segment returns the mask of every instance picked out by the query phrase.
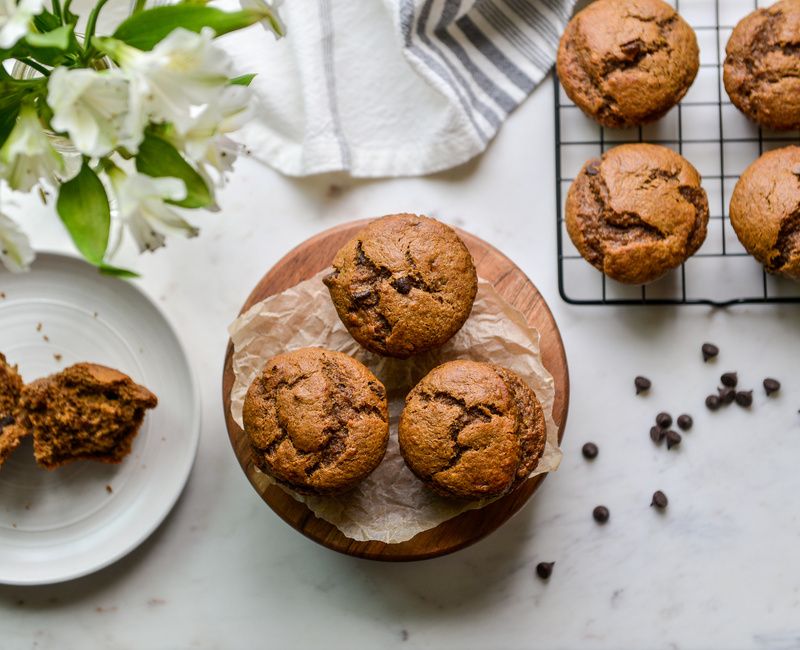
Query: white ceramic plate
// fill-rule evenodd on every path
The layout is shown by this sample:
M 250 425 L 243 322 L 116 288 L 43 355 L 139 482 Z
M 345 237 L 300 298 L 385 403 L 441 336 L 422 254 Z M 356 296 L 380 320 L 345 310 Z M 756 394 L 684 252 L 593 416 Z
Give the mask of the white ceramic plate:
M 171 510 L 186 483 L 196 454 L 200 428 L 199 394 L 187 357 L 173 329 L 158 308 L 131 283 L 100 275 L 94 268 L 75 258 L 52 254 L 40 254 L 29 273 L 16 275 L 0 271 L 0 349 L 28 381 L 82 361 L 92 361 L 121 370 L 159 396 L 159 407 L 149 412 L 128 457 L 118 466 L 82 460 L 51 471 L 39 469 L 33 460 L 31 441 L 27 438 L 0 470 L 0 584 L 42 584 L 69 580 L 95 571 L 126 555 L 151 534 Z

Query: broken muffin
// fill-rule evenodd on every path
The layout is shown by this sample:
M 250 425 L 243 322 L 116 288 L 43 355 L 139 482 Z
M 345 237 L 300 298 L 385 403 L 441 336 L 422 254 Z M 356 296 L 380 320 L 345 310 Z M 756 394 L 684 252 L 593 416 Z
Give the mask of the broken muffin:
M 26 432 L 14 426 L 16 419 L 15 415 L 23 386 L 23 382 L 15 366 L 10 365 L 4 355 L 0 352 L 0 465 L 2 465 L 19 445 Z
M 157 397 L 144 387 L 137 384 L 123 373 L 97 364 L 79 363 L 51 376 L 34 381 L 23 388 L 16 417 L 16 427 L 33 436 L 35 459 L 40 466 L 51 469 L 76 460 L 92 460 L 117 464 L 130 453 L 133 441 L 140 428 L 147 410 L 157 407 Z

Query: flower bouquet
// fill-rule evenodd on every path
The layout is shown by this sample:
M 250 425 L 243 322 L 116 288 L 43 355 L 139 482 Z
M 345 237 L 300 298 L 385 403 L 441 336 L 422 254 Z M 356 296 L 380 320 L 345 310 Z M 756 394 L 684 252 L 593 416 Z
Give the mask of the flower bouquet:
M 260 23 L 279 38 L 284 32 L 274 8 L 263 0 L 242 0 L 241 11 L 224 11 L 199 0 L 146 8 L 144 0 L 136 0 L 128 17 L 109 35 L 96 34 L 97 18 L 108 0 L 98 0 L 86 19 L 83 34 L 75 30 L 80 18 L 71 11 L 71 0 L 52 0 L 49 8 L 40 0 L 0 0 L 0 176 L 12 189 L 27 192 L 37 187 L 45 200 L 44 185 L 56 192 L 55 209 L 79 252 L 101 271 L 123 276 L 132 274 L 108 262 L 127 231 L 143 252 L 163 247 L 166 235 L 175 232 L 194 237 L 198 230 L 186 221 L 179 208 L 216 209 L 214 189 L 222 184 L 239 148 L 228 136 L 245 124 L 250 112 L 250 75 L 232 77 L 232 62 L 214 42 L 216 37 Z M 11 270 L 25 270 L 34 257 L 23 230 L 0 210 L 0 259 Z

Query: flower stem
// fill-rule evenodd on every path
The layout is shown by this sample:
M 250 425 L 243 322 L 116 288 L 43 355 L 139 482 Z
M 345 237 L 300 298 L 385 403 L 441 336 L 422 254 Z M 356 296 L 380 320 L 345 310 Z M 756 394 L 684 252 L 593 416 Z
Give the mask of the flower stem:
M 46 68 L 35 61 L 29 58 L 25 57 L 19 57 L 18 60 L 22 63 L 39 72 L 44 76 L 47 77 L 50 75 L 50 71 Z
M 71 3 L 72 5 L 72 0 L 65 0 L 62 11 L 62 22 L 65 22 L 70 11 Z
M 62 11 L 61 7 L 60 0 L 51 0 L 52 6 L 52 11 L 55 16 L 59 19 L 59 22 L 63 24 L 63 20 Z
M 94 35 L 99 14 L 101 10 L 108 0 L 99 0 L 91 12 L 88 18 L 84 42 L 85 58 L 89 58 L 91 46 L 91 41 Z
M 132 15 L 136 14 L 140 12 L 144 9 L 146 4 L 146 0 L 135 0 L 135 2 L 132 9 L 131 14 Z

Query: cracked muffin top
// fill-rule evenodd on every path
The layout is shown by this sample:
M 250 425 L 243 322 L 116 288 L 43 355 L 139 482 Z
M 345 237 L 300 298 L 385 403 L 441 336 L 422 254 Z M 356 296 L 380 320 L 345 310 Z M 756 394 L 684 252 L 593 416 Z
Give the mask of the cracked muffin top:
M 749 166 L 741 176 L 734 189 L 730 205 L 730 220 L 741 242 L 747 251 L 766 267 L 767 271 L 800 281 L 800 146 L 789 146 L 765 153 Z
M 699 51 L 694 30 L 663 0 L 597 0 L 575 15 L 568 24 L 560 42 L 557 58 L 557 73 L 566 93 L 587 115 L 606 127 L 621 128 L 639 125 L 659 119 L 684 96 L 696 76 L 699 66 Z
M 453 229 L 433 219 L 411 214 L 396 214 L 374 220 L 338 251 L 333 262 L 333 272 L 324 279 L 340 318 L 354 339 L 371 351 L 386 356 L 404 358 L 443 345 L 461 328 L 469 315 L 477 290 L 477 276 L 471 254 Z
M 546 428 L 543 410 L 533 391 L 512 371 L 492 364 L 463 360 L 446 363 L 433 369 L 407 396 L 399 427 L 399 441 L 401 452 L 408 466 L 427 486 L 440 495 L 460 499 L 477 499 L 498 497 L 516 488 L 528 478 L 544 452 L 546 437 Z
M 705 239 L 709 212 L 706 194 L 700 186 L 700 176 L 694 167 L 679 154 L 663 146 L 637 143 L 615 147 L 598 158 L 588 160 L 569 189 L 566 201 L 566 224 L 569 235 L 581 255 L 595 267 L 613 279 L 627 284 L 641 284 L 654 281 L 683 262 L 697 251 Z
M 723 76 L 725 88 L 733 104 L 752 120 L 765 127 L 780 130 L 800 128 L 800 0 L 784 0 L 769 7 L 756 10 L 744 18 L 736 25 L 726 46 L 726 56 Z
M 317 495 L 342 493 L 352 488 L 376 468 L 384 456 L 388 441 L 388 408 L 385 388 L 367 368 L 347 354 L 317 348 L 306 348 L 272 357 L 248 389 L 243 408 L 244 429 L 249 438 L 255 464 L 260 470 L 297 492 Z

